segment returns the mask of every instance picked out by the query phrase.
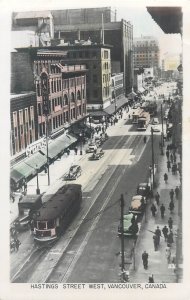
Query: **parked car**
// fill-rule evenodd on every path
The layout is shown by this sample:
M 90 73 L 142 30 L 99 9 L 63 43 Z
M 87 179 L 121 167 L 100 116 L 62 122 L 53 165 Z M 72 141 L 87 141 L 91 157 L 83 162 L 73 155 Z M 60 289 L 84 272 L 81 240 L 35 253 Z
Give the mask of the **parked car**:
M 96 143 L 90 143 L 88 146 L 87 150 L 86 148 L 86 153 L 93 153 L 96 149 L 97 151 L 97 147 Z
M 135 214 L 130 213 L 123 216 L 123 232 L 124 236 L 133 236 L 137 235 L 139 231 L 139 227 L 137 221 L 137 217 L 133 215 Z M 121 228 L 122 230 L 121 223 L 118 227 L 118 235 L 121 235 Z
M 129 213 L 138 214 L 143 214 L 146 206 L 146 202 L 145 197 L 144 197 L 140 195 L 136 195 L 132 197 L 132 199 L 131 204 L 129 209 Z
M 139 183 L 137 187 L 137 195 L 141 195 L 141 196 L 145 197 L 145 199 L 149 198 L 150 194 L 150 184 L 146 183 Z
M 154 125 L 152 126 L 153 132 L 160 132 L 160 127 L 158 125 Z
M 158 125 L 159 123 L 159 122 L 158 118 L 153 118 L 152 123 L 154 125 Z
M 101 149 L 97 149 L 97 151 L 92 154 L 89 158 L 89 160 L 97 160 L 101 159 L 104 155 L 104 151 Z
M 81 167 L 78 165 L 74 165 L 70 167 L 69 172 L 65 175 L 64 180 L 75 180 L 81 175 L 82 171 Z

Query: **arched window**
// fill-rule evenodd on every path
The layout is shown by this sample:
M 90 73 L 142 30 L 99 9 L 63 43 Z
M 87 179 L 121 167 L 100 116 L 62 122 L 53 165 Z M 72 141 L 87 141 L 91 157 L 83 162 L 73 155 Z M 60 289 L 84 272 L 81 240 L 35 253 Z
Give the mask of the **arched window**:
M 81 100 L 81 94 L 79 90 L 77 92 L 77 100 Z
M 64 105 L 68 105 L 68 99 L 67 95 L 64 95 Z
M 74 102 L 75 100 L 75 96 L 73 92 L 71 94 L 71 102 Z

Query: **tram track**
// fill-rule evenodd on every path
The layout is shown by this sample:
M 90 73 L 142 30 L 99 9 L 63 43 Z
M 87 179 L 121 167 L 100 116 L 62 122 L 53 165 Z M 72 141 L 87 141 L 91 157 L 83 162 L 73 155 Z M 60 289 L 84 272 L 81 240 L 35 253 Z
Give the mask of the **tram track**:
M 35 248 L 30 254 L 26 260 L 17 272 L 12 276 L 11 281 L 14 282 L 35 282 L 35 278 L 35 276 L 31 276 L 36 273 L 35 266 L 36 264 L 40 265 L 43 261 L 47 261 L 50 248 L 54 247 L 52 246 L 50 247 L 45 247 Z M 118 166 L 111 170 L 111 174 L 108 169 L 108 173 L 109 175 L 103 185 L 97 185 L 95 192 L 95 197 L 89 197 L 94 199 L 93 201 L 78 225 L 78 228 L 73 232 L 71 237 L 68 239 L 67 244 L 60 248 L 60 256 L 49 270 L 48 272 L 42 270 L 46 275 L 43 281 L 37 279 L 37 282 L 45 282 L 53 280 L 53 273 L 56 269 L 58 265 L 60 260 L 63 259 L 69 248 L 69 245 L 72 240 L 73 239 L 88 213 L 94 204 L 95 204 L 98 197 L 105 187 L 114 173 Z M 88 239 L 88 234 L 81 244 L 77 251 L 69 252 L 72 254 L 68 262 L 67 267 L 65 267 L 66 271 L 61 280 L 66 280 L 70 273 L 74 263 L 76 263 L 78 257 L 86 243 Z M 135 135 L 129 137 L 122 147 L 122 148 L 126 148 L 126 147 L 130 148 L 134 141 L 137 136 Z M 112 153 L 119 145 L 119 144 L 123 142 L 123 137 L 122 135 L 118 142 L 113 146 Z M 103 175 L 106 169 L 104 164 L 100 169 L 100 173 L 97 175 L 98 179 L 101 173 Z M 112 155 L 105 160 L 106 166 L 112 161 Z M 89 182 L 84 189 L 84 192 L 92 184 Z M 91 231 L 96 224 L 97 223 L 92 223 Z M 56 248 L 51 250 L 56 251 Z M 108 201 L 109 203 L 109 197 L 107 197 Z M 34 281 L 31 281 L 31 277 Z M 138 144 L 142 143 L 140 141 Z

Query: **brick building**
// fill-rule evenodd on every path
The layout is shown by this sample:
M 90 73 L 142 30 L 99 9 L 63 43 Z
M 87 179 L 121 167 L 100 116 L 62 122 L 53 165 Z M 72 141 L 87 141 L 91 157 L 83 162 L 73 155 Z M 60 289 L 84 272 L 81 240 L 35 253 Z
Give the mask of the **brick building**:
M 160 52 L 158 42 L 155 37 L 147 36 L 143 36 L 138 38 L 134 38 L 134 57 L 133 55 L 134 61 L 134 68 L 144 67 L 145 68 L 154 68 L 155 71 L 159 68 L 160 62 L 159 63 L 160 58 Z
M 38 129 L 37 122 L 37 113 L 36 92 L 25 92 L 18 94 L 11 94 L 10 109 L 11 131 L 10 136 L 11 134 L 10 144 L 11 150 L 10 148 L 12 159 L 16 159 L 17 155 L 23 153 L 25 157 L 26 148 L 32 143 L 36 141 L 38 136 L 37 129 Z

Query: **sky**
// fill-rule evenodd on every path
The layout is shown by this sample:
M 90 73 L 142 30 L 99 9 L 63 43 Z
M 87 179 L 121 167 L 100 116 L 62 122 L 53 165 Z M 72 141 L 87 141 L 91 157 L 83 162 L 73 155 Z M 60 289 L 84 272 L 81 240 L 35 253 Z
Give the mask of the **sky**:
M 147 12 L 146 7 L 115 7 L 113 8 L 117 10 L 117 21 L 121 20 L 122 18 L 126 20 L 126 21 L 130 21 L 133 25 L 133 33 L 134 37 L 139 37 L 142 35 L 146 36 L 149 35 L 156 37 L 158 39 L 160 48 L 161 56 L 162 57 L 164 53 L 181 53 L 182 51 L 182 44 L 181 35 L 179 34 L 165 34 L 162 30 L 152 18 L 150 14 Z

